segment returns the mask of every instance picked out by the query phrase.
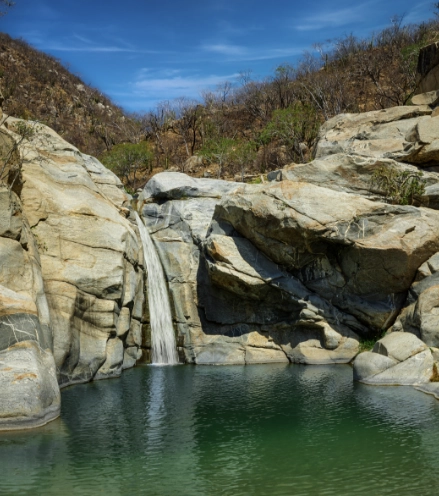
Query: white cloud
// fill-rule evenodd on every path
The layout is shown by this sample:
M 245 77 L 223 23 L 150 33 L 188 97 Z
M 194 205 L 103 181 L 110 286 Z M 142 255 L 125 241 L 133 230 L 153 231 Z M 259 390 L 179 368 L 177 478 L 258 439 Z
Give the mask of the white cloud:
M 302 53 L 305 47 L 272 48 L 270 49 L 260 49 L 256 48 L 250 49 L 246 47 L 237 45 L 221 44 L 216 44 L 212 45 L 203 45 L 200 50 L 207 52 L 225 56 L 224 61 L 227 62 L 232 62 L 266 60 L 294 56 Z
M 152 50 L 140 49 L 122 39 L 113 37 L 112 36 L 110 44 L 105 40 L 96 41 L 81 34 L 74 33 L 70 36 L 59 40 L 53 41 L 42 36 L 41 33 L 34 32 L 32 38 L 34 44 L 38 49 L 65 52 L 104 53 L 122 53 L 145 54 L 168 54 L 173 52 L 168 52 L 156 50 Z
M 352 7 L 335 10 L 328 10 L 315 15 L 306 17 L 298 24 L 294 25 L 295 29 L 302 31 L 320 30 L 321 29 L 331 27 L 339 27 L 361 20 L 364 16 L 364 12 L 366 8 L 370 8 L 374 4 L 375 4 L 380 0 L 373 0 Z
M 96 45 L 92 46 L 74 46 L 66 45 L 58 43 L 52 44 L 47 44 L 39 48 L 43 48 L 46 50 L 68 52 L 101 52 L 99 53 L 108 52 L 112 52 L 110 53 L 119 52 L 144 53 L 152 53 L 148 52 L 130 49 L 114 46 L 100 46 Z
M 92 44 L 88 45 L 85 44 L 81 45 L 73 45 L 69 43 L 40 43 L 36 43 L 38 48 L 44 50 L 67 52 L 104 53 L 124 53 L 147 54 L 160 54 L 171 53 L 169 52 L 163 52 L 152 50 L 146 50 L 122 47 L 121 46 Z
M 193 97 L 198 97 L 201 91 L 213 88 L 222 82 L 235 80 L 240 75 L 234 74 L 221 76 L 215 75 L 199 76 L 182 76 L 151 78 L 141 78 L 132 85 L 134 94 L 148 96 L 152 94 L 160 99 L 172 99 L 181 96 Z
M 205 51 L 226 55 L 244 55 L 247 53 L 247 49 L 242 46 L 226 44 L 214 44 L 210 45 L 205 45 L 201 48 Z

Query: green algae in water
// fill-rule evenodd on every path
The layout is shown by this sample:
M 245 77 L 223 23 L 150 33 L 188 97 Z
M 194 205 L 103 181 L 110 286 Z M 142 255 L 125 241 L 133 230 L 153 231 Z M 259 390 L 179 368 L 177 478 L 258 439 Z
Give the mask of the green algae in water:
M 62 394 L 62 417 L 42 428 L 31 431 L 0 434 L 0 494 L 11 495 L 191 495 L 384 495 L 439 495 L 437 471 L 439 464 L 439 402 L 432 397 L 409 388 L 375 387 L 353 384 L 351 367 L 347 366 L 254 365 L 222 367 L 185 366 L 169 367 L 141 367 L 125 372 L 121 379 L 98 382 L 66 389 Z

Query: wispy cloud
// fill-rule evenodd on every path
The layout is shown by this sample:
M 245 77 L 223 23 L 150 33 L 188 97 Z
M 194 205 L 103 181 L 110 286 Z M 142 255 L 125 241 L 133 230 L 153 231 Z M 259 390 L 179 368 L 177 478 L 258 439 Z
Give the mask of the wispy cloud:
M 246 47 L 236 45 L 226 44 L 212 44 L 210 45 L 203 45 L 202 50 L 229 56 L 232 55 L 244 55 L 248 53 Z
M 152 54 L 156 54 L 161 53 L 158 51 L 145 50 L 131 49 L 122 47 L 114 46 L 101 46 L 97 45 L 81 46 L 72 46 L 68 44 L 56 43 L 49 43 L 39 48 L 44 48 L 45 50 L 67 52 L 88 52 L 111 53 L 120 52 L 133 53 Z
M 105 53 L 124 53 L 147 54 L 173 53 L 155 50 L 140 49 L 122 40 L 115 40 L 119 44 L 109 43 L 105 43 L 105 41 L 94 41 L 82 35 L 74 33 L 72 36 L 59 41 L 52 41 L 45 39 L 40 35 L 34 34 L 32 38 L 35 45 L 40 49 L 53 51 L 66 52 Z
M 195 75 L 191 76 L 182 76 L 182 75 L 171 77 L 142 78 L 138 80 L 132 85 L 134 93 L 138 95 L 142 94 L 148 96 L 151 94 L 160 95 L 165 99 L 171 99 L 180 96 L 198 97 L 202 90 L 207 90 L 212 88 L 223 82 L 236 80 L 239 75 L 238 73 L 221 76 L 215 75 L 199 76 Z
M 285 48 L 275 48 L 264 50 L 256 51 L 241 60 L 246 61 L 254 61 L 263 60 L 278 59 L 302 54 L 305 48 L 304 46 L 297 47 Z
M 325 28 L 336 27 L 341 27 L 360 20 L 364 17 L 365 8 L 369 8 L 374 4 L 375 4 L 380 0 L 373 0 L 352 7 L 335 10 L 333 9 L 321 12 L 315 15 L 306 17 L 297 24 L 294 25 L 295 29 L 302 31 L 320 30 Z
M 241 23 L 238 25 L 232 24 L 231 22 L 223 20 L 219 20 L 217 23 L 217 35 L 223 36 L 225 37 L 236 36 L 240 37 L 248 35 L 252 32 L 256 31 L 260 31 L 264 29 L 262 25 L 246 24 Z
M 202 45 L 201 50 L 205 52 L 212 53 L 225 56 L 224 61 L 227 62 L 254 61 L 275 59 L 294 56 L 302 53 L 305 47 L 299 46 L 284 48 L 276 48 L 262 49 L 256 48 L 250 49 L 244 46 L 225 44 L 214 44 L 212 45 Z
M 152 73 L 149 69 L 145 68 L 139 72 L 138 79 L 134 82 L 125 85 L 124 90 L 120 91 L 116 89 L 106 91 L 107 94 L 117 100 L 123 100 L 124 106 L 127 110 L 138 111 L 143 111 L 152 109 L 160 102 L 176 99 L 182 96 L 199 101 L 203 91 L 215 90 L 220 84 L 226 81 L 235 82 L 238 78 L 240 74 L 234 73 L 222 76 L 216 75 L 209 75 L 205 76 L 195 75 L 184 75 L 182 74 L 169 77 L 164 76 L 164 71 L 154 77 Z
M 59 39 L 52 39 L 40 30 L 31 30 L 24 33 L 25 38 L 38 49 L 43 50 L 62 52 L 106 53 L 156 54 L 173 54 L 176 52 L 139 48 L 125 40 L 116 36 L 112 36 L 107 39 L 100 37 L 102 39 L 94 39 L 81 33 L 73 32 L 70 36 L 65 36 Z

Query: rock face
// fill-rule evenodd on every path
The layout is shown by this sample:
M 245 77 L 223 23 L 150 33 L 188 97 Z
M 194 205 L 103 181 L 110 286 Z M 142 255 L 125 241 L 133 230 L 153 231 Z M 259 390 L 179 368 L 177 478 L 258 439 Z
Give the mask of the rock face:
M 226 183 L 216 190 L 207 180 L 198 180 L 200 195 L 197 199 L 197 188 L 192 184 L 188 193 L 182 193 L 188 181 L 184 174 L 172 173 L 155 176 L 154 183 L 146 188 L 143 215 L 158 247 L 175 305 L 175 317 L 188 361 L 196 363 L 243 363 L 284 360 L 301 363 L 350 362 L 358 350 L 358 337 L 391 325 L 404 304 L 407 292 L 419 266 L 438 250 L 439 213 L 433 210 L 408 206 L 393 206 L 359 196 L 318 186 L 310 182 L 284 181 L 266 186 L 236 185 L 219 199 L 207 197 L 206 190 L 224 191 Z
M 423 167 L 436 166 L 439 159 L 439 116 L 432 117 L 432 109 L 427 105 L 415 106 L 395 107 L 378 111 L 373 111 L 360 114 L 341 114 L 326 122 L 321 128 L 315 152 L 315 158 L 321 158 L 330 154 L 343 153 L 352 154 L 376 158 L 386 158 L 418 165 Z
M 373 385 L 410 385 L 429 384 L 432 377 L 434 361 L 431 351 L 424 343 L 412 334 L 401 332 L 394 332 L 387 335 L 376 343 L 372 351 L 359 354 L 354 361 L 354 380 Z
M 20 199 L 3 184 L 0 188 L 0 362 L 0 430 L 40 426 L 57 417 L 60 411 L 60 394 L 56 378 L 56 366 L 51 352 L 52 344 L 52 335 L 48 302 L 45 294 L 40 261 L 38 251 L 27 220 L 22 216 Z
M 315 150 L 316 159 L 310 163 L 289 166 L 270 175 L 270 185 L 232 185 L 220 181 L 196 180 L 178 173 L 158 174 L 147 186 L 142 196 L 144 218 L 156 242 L 174 301 L 177 330 L 187 361 L 197 363 L 249 363 L 278 360 L 305 363 L 349 362 L 358 353 L 358 339 L 378 334 L 394 325 L 394 330 L 407 330 L 437 346 L 432 310 L 439 304 L 434 292 L 435 270 L 429 267 L 439 248 L 439 186 L 436 168 L 439 164 L 439 129 L 431 108 L 436 102 L 435 95 L 418 95 L 420 105 L 338 116 L 323 125 Z M 422 207 L 389 204 L 385 193 L 372 183 L 373 174 L 382 167 L 409 174 L 421 172 L 425 190 L 419 201 Z M 375 353 L 371 362 L 394 364 L 394 358 L 383 358 Z
M 393 330 L 411 332 L 424 341 L 428 346 L 439 347 L 439 252 L 431 257 L 418 269 L 415 280 L 410 288 L 406 302 L 406 305 L 393 326 Z
M 144 299 L 141 248 L 133 225 L 125 216 L 128 211 L 124 206 L 127 198 L 117 177 L 100 164 L 96 159 L 82 154 L 48 128 L 42 128 L 30 143 L 22 145 L 22 153 L 25 158 L 22 167 L 23 186 L 21 192 L 23 210 L 38 245 L 47 300 L 53 330 L 53 352 L 61 386 L 90 380 L 98 371 L 101 378 L 107 369 L 110 376 L 120 374 L 123 361 L 123 349 L 116 343 L 122 338 L 128 346 L 132 331 L 117 337 L 116 327 L 122 308 L 130 309 L 131 328 L 142 319 L 142 308 Z M 117 359 L 106 355 L 114 355 L 115 349 L 119 351 Z M 115 344 L 107 343 L 111 339 L 117 339 Z M 108 359 L 112 364 L 109 370 Z
M 305 164 L 291 164 L 272 175 L 274 181 L 289 180 L 293 181 L 306 182 L 334 190 L 363 196 L 371 200 L 381 202 L 386 201 L 385 193 L 374 184 L 372 179 L 377 170 L 395 170 L 402 173 L 417 173 L 422 172 L 422 179 L 425 183 L 425 190 L 419 199 L 419 203 L 423 206 L 439 210 L 439 177 L 436 172 L 420 171 L 419 167 L 390 159 L 369 157 L 355 154 L 336 153 Z
M 141 332 L 145 317 L 145 308 L 143 255 L 135 224 L 128 218 L 128 199 L 118 178 L 93 158 L 82 154 L 47 127 L 8 117 L 1 135 L 20 143 L 21 169 L 12 187 L 5 182 L 0 189 L 0 429 L 32 427 L 49 421 L 59 415 L 60 401 L 59 386 L 120 375 L 122 369 L 133 365 L 141 355 Z M 31 128 L 26 139 L 22 140 L 23 126 Z
M 439 89 L 439 43 L 437 42 L 424 47 L 420 51 L 417 69 L 418 89 L 418 93 L 425 93 Z

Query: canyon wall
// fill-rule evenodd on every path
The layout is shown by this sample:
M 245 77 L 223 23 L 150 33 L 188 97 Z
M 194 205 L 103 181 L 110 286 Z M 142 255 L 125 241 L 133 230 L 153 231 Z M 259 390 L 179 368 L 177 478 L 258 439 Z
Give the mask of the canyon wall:
M 124 191 L 120 180 L 96 159 L 81 153 L 45 125 L 2 116 L 0 135 L 0 430 L 37 427 L 59 416 L 61 388 L 68 385 L 119 376 L 123 370 L 149 358 L 151 332 L 145 294 L 146 269 L 132 206 L 138 209 L 154 240 L 169 284 L 178 349 L 182 361 L 195 364 L 245 364 L 275 362 L 317 364 L 354 362 L 354 378 L 373 384 L 422 384 L 421 389 L 439 397 L 439 390 L 430 379 L 436 377 L 439 358 L 439 109 L 438 89 L 414 96 L 412 105 L 359 114 L 341 114 L 323 124 L 314 151 L 314 160 L 305 164 L 293 164 L 269 173 L 264 184 L 248 184 L 208 179 L 196 179 L 180 173 L 164 172 L 153 177 L 134 203 Z M 386 333 L 370 352 L 359 354 L 361 343 Z

